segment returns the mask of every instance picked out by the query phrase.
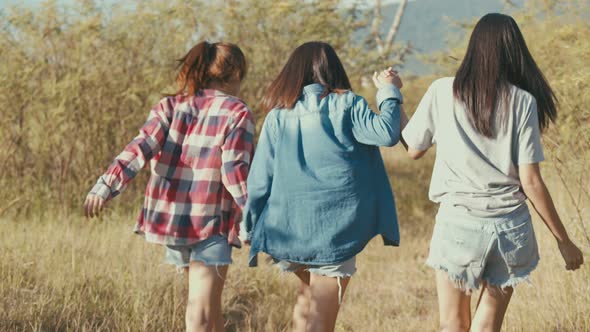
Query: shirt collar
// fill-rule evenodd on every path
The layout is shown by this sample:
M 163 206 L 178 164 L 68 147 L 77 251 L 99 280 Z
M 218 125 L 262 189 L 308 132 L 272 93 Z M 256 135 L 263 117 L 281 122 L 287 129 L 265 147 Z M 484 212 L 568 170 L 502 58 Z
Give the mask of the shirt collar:
M 316 94 L 321 94 L 324 92 L 324 88 L 321 84 L 317 83 L 313 83 L 313 84 L 306 85 L 303 89 L 303 93 Z

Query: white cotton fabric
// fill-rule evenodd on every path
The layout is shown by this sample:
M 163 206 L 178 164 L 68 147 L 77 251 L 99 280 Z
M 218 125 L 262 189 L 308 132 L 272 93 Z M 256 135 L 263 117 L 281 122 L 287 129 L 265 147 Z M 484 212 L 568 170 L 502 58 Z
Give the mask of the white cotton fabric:
M 499 105 L 497 112 L 501 111 L 504 116 L 497 116 L 494 129 L 495 137 L 488 138 L 480 134 L 470 123 L 465 105 L 453 97 L 453 78 L 443 78 L 434 82 L 424 96 L 411 120 L 401 134 L 410 148 L 423 151 L 436 144 L 436 159 L 430 185 L 429 197 L 433 201 L 441 204 L 439 211 L 473 217 L 500 217 L 511 214 L 520 209 L 523 214 L 529 213 L 525 203 L 526 197 L 521 188 L 518 170 L 519 165 L 537 163 L 544 160 L 537 110 L 536 100 L 531 94 L 515 86 L 511 87 L 508 105 Z

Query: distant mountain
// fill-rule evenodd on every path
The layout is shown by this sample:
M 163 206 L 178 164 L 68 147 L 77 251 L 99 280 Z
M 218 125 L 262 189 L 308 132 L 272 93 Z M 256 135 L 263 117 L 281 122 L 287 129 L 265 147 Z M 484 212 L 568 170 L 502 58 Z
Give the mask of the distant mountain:
M 461 29 L 450 23 L 454 21 L 465 21 L 474 20 L 490 12 L 501 12 L 506 8 L 503 0 L 417 0 L 408 2 L 396 41 L 401 42 L 409 41 L 414 46 L 416 53 L 427 54 L 453 46 L 448 44 L 449 38 L 460 36 Z M 415 54 L 407 58 L 404 69 L 414 74 L 429 74 L 433 69 L 419 60 Z M 384 22 L 382 29 L 384 31 L 388 30 L 397 9 L 398 4 L 385 5 L 382 10 Z M 522 4 L 525 0 L 519 0 L 512 3 Z

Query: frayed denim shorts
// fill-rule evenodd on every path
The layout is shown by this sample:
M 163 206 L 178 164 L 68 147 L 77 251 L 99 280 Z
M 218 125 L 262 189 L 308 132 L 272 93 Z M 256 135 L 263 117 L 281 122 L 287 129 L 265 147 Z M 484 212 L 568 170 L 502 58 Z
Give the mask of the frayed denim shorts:
M 282 260 L 278 260 L 273 258 L 274 264 L 277 267 L 283 272 L 296 272 L 302 270 L 307 271 L 313 274 L 337 278 L 347 278 L 352 276 L 356 271 L 356 258 L 354 257 L 343 262 L 324 265 L 310 265 Z
M 431 242 L 429 255 L 426 264 L 438 270 L 445 271 L 457 287 L 468 293 L 479 288 L 482 281 L 503 288 L 510 287 L 527 280 L 530 274 L 536 267 L 539 260 L 538 247 L 529 213 L 516 218 L 500 219 L 485 219 L 445 216 L 438 215 Z
M 320 265 L 311 265 L 287 261 L 285 260 L 278 260 L 273 258 L 274 264 L 277 267 L 283 272 L 290 272 L 307 271 L 312 274 L 336 278 L 338 285 L 338 303 L 342 304 L 342 291 L 341 278 L 350 278 L 356 271 L 356 256 L 350 259 L 339 263 Z
M 166 262 L 174 265 L 178 268 L 188 267 L 191 261 L 197 261 L 202 262 L 208 266 L 228 265 L 232 263 L 231 255 L 232 251 L 232 247 L 230 246 L 226 237 L 219 235 L 215 235 L 192 245 L 184 246 L 167 246 L 166 251 Z

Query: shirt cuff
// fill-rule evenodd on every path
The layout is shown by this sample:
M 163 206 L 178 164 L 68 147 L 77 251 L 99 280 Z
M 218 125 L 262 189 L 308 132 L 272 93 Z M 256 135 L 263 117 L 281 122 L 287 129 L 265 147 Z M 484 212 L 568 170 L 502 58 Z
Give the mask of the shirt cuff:
M 382 103 L 386 100 L 389 99 L 395 99 L 399 100 L 399 104 L 403 104 L 403 96 L 401 92 L 395 85 L 391 84 L 387 84 L 378 90 L 376 97 L 378 107 L 380 108 Z
M 110 188 L 106 185 L 101 183 L 97 183 L 92 189 L 90 192 L 90 194 L 96 195 L 102 198 L 106 201 L 107 200 L 111 197 L 111 192 Z

